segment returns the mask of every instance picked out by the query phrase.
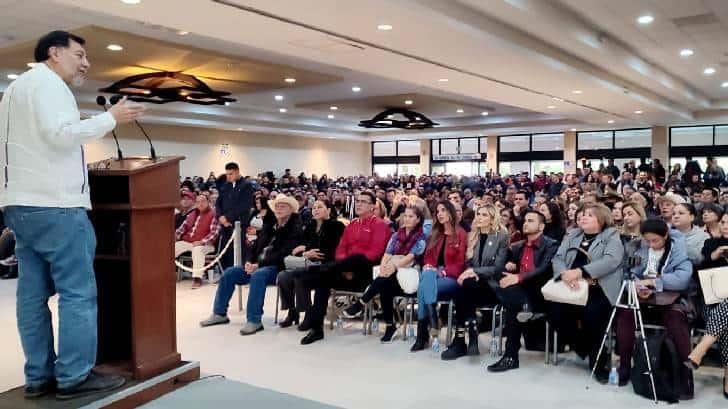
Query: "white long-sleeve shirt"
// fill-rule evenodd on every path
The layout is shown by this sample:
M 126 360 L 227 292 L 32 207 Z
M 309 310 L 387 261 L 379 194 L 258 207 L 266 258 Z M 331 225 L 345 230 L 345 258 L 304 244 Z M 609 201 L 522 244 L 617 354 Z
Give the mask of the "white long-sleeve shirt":
M 0 166 L 0 207 L 15 206 L 28 206 L 69 208 L 78 207 L 91 208 L 89 192 L 87 167 L 84 155 L 83 144 L 102 137 L 117 125 L 111 113 L 105 113 L 82 121 L 75 98 L 65 81 L 44 63 L 39 63 L 12 82 L 6 90 L 0 103 Z

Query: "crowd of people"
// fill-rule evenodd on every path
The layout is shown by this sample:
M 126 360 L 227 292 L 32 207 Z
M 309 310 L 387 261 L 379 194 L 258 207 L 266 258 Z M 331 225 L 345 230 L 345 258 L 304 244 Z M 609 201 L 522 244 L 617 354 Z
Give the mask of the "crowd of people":
M 599 354 L 601 342 L 618 299 L 625 268 L 636 282 L 645 322 L 662 325 L 673 343 L 681 361 L 680 400 L 694 397 L 693 372 L 716 343 L 723 368 L 728 376 L 728 301 L 704 306 L 697 270 L 728 265 L 728 194 L 724 171 L 709 157 L 704 171 L 696 161 L 688 160 L 684 171 L 676 167 L 667 173 L 656 159 L 650 165 L 629 163 L 620 171 L 611 160 L 594 171 L 585 159 L 575 174 L 530 175 L 458 177 L 452 175 L 341 177 L 294 175 L 288 170 L 278 178 L 269 171 L 254 178 L 242 176 L 236 163 L 229 163 L 222 177 L 188 178 L 182 182 L 177 235 L 179 252 L 192 250 L 194 266 L 201 267 L 206 253 L 214 253 L 216 238 L 224 245 L 236 220 L 245 228 L 245 264 L 233 267 L 231 258 L 223 255 L 224 272 L 217 287 L 212 314 L 199 324 L 204 327 L 229 323 L 227 309 L 236 285 L 249 284 L 245 323 L 239 333 L 249 336 L 263 330 L 262 319 L 266 288 L 277 283 L 286 317 L 279 325 L 283 328 L 294 326 L 307 334 L 300 340 L 305 345 L 324 339 L 324 320 L 332 289 L 364 293 L 343 311 L 345 317 L 358 317 L 375 297 L 379 297 L 379 318 L 386 326 L 380 342 L 391 342 L 397 335 L 393 300 L 401 294 L 417 298 L 417 332 L 411 352 L 425 350 L 442 325 L 439 301 L 455 300 L 455 331 L 441 357 L 444 361 L 479 353 L 477 307 L 503 305 L 506 347 L 501 359 L 486 368 L 492 373 L 518 369 L 522 334 L 533 321 L 546 319 L 558 333 L 561 343 L 587 361 L 600 383 L 609 381 L 611 354 Z M 622 387 L 630 382 L 636 323 L 633 311 L 618 309 L 615 321 L 618 382 Z M 585 306 L 545 300 L 540 289 L 554 277 L 574 290 L 587 285 L 588 297 Z M 668 306 L 649 302 L 657 292 L 675 295 Z M 692 349 L 691 328 L 702 327 L 706 333 Z M 201 285 L 200 275 L 194 276 L 193 289 Z M 728 384 L 724 380 L 722 393 L 728 398 Z

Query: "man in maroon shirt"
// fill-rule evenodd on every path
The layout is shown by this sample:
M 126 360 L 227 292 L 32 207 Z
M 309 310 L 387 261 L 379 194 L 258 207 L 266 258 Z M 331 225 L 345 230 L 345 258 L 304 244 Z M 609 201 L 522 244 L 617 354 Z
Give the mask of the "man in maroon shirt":
M 306 345 L 324 338 L 323 324 L 331 288 L 350 291 L 364 291 L 372 281 L 372 268 L 380 262 L 391 234 L 389 227 L 385 222 L 374 215 L 376 198 L 373 193 L 366 191 L 360 193 L 356 199 L 355 206 L 356 212 L 359 217 L 353 220 L 346 228 L 337 248 L 334 262 L 318 266 L 313 266 L 301 273 L 302 284 L 309 289 L 316 290 L 312 307 L 299 327 L 300 330 L 310 330 L 308 334 L 301 340 L 301 344 Z

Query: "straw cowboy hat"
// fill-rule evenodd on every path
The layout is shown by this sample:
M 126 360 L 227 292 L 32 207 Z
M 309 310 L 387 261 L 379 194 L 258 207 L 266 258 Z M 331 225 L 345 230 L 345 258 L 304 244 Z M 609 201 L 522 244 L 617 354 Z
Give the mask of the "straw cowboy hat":
M 293 213 L 298 213 L 299 207 L 299 202 L 293 197 L 280 194 L 276 196 L 276 198 L 269 202 L 269 205 L 273 210 L 277 204 L 281 203 L 289 205 L 291 208 Z

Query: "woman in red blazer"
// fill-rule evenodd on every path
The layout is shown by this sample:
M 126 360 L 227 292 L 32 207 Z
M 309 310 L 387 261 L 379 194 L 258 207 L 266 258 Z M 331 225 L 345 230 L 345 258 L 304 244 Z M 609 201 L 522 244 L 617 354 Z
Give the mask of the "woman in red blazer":
M 418 320 L 417 339 L 410 351 L 424 350 L 429 341 L 428 329 L 438 330 L 438 319 L 436 311 L 437 300 L 447 300 L 453 297 L 458 287 L 457 279 L 464 270 L 466 253 L 468 244 L 466 232 L 458 225 L 456 210 L 450 202 L 445 200 L 438 203 L 436 209 L 436 215 L 424 258 L 424 265 L 421 275 L 417 293 L 418 303 Z

